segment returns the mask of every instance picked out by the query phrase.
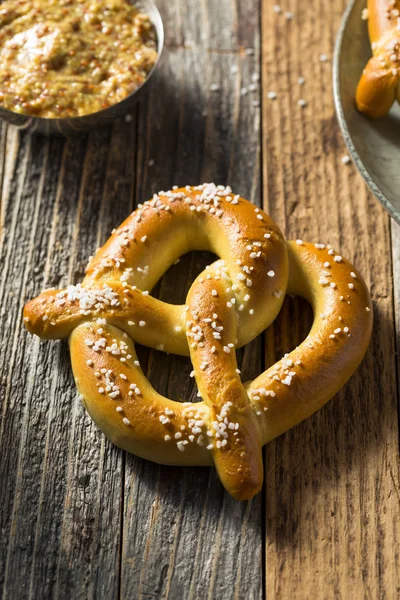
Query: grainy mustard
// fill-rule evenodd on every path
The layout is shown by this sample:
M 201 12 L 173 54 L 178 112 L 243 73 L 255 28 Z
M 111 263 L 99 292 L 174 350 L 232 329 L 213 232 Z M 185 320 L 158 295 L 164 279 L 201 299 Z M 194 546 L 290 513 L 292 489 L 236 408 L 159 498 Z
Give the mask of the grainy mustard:
M 156 34 L 150 18 L 127 0 L 5 0 L 0 6 L 0 105 L 15 112 L 49 118 L 79 116 L 99 111 L 122 100 L 143 83 L 157 58 Z

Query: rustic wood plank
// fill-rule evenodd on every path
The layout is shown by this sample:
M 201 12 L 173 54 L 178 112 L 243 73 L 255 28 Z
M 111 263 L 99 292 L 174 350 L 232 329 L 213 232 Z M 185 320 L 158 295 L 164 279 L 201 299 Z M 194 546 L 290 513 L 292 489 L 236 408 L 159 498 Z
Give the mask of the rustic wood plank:
M 259 70 L 258 8 L 256 1 L 240 7 L 240 22 L 236 4 L 224 0 L 221 4 L 164 2 L 159 4 L 165 18 L 167 50 L 153 86 L 158 90 L 141 106 L 139 128 L 139 166 L 137 199 L 141 201 L 161 189 L 207 181 L 227 184 L 260 205 L 260 133 L 259 92 L 253 74 Z M 262 541 L 261 496 L 246 504 L 237 504 L 223 490 L 213 470 L 160 467 L 127 455 L 123 530 L 121 598 L 130 598 L 133 588 L 137 598 L 241 598 L 245 589 L 247 598 L 262 598 Z M 196 393 L 189 375 L 190 360 L 151 352 L 147 359 L 147 374 L 158 391 L 170 397 L 194 401 Z M 170 302 L 184 301 L 189 286 L 194 277 L 210 260 L 201 253 L 183 258 L 162 280 L 159 296 Z M 261 347 L 258 339 L 246 349 L 242 358 L 244 379 L 254 378 L 261 370 Z M 252 84 L 255 89 L 241 96 L 240 90 Z M 221 17 L 226 27 L 218 26 Z
M 3 121 L 0 124 L 0 190 L 3 190 L 3 184 L 6 177 L 6 171 L 7 149 L 7 126 Z M 5 210 L 5 203 L 3 193 L 0 197 L 0 235 L 2 235 L 3 229 L 3 225 Z
M 88 140 L 48 141 L 12 133 L 7 143 L 6 179 L 3 186 L 5 235 L 1 264 L 9 277 L 3 279 L 2 299 L 7 297 L 12 282 L 18 282 L 18 312 L 3 302 L 4 314 L 10 321 L 3 332 L 2 358 L 5 366 L 11 352 L 13 359 L 4 372 L 8 385 L 3 406 L 2 450 L 9 454 L 2 473 L 9 483 L 2 507 L 2 531 L 8 543 L 2 546 L 2 592 L 9 597 L 97 597 L 113 597 L 118 594 L 119 527 L 124 459 L 95 429 L 75 397 L 66 345 L 41 343 L 22 332 L 19 314 L 24 301 L 46 287 L 80 281 L 88 253 L 104 240 L 112 226 L 123 218 L 132 207 L 135 190 L 136 136 L 134 125 L 116 124 L 111 141 L 108 129 L 94 134 Z M 195 52 L 174 55 L 173 71 L 182 78 L 194 71 L 193 85 L 187 87 L 186 111 L 175 111 L 177 121 L 169 120 L 174 111 L 167 111 L 174 99 L 162 99 L 161 114 L 142 113 L 141 134 L 145 140 L 147 126 L 154 125 L 167 145 L 142 142 L 139 168 L 141 200 L 154 190 L 147 184 L 146 152 L 156 148 L 159 154 L 155 167 L 163 172 L 151 181 L 154 188 L 171 186 L 171 172 L 185 183 L 217 175 L 222 183 L 235 173 L 237 182 L 247 182 L 243 192 L 259 203 L 259 114 L 252 100 L 259 98 L 256 92 L 241 100 L 239 92 L 242 81 L 251 83 L 250 77 L 257 62 L 243 49 L 253 44 L 249 23 L 241 13 L 240 39 L 236 40 L 234 52 L 229 29 L 217 39 L 211 52 L 201 34 L 202 60 L 198 64 Z M 173 560 L 169 560 L 166 593 L 172 597 L 179 590 L 188 590 L 193 598 L 200 589 L 230 593 L 232 581 L 238 590 L 245 581 L 251 597 L 259 597 L 262 583 L 261 554 L 260 499 L 238 510 L 224 493 L 214 473 L 204 469 L 200 474 L 176 470 L 176 484 L 168 493 L 171 499 L 178 494 L 181 506 L 191 498 L 193 506 L 179 518 Z M 170 374 L 168 393 L 187 395 L 187 378 L 181 378 L 181 365 L 178 361 Z M 191 553 L 196 565 L 193 578 L 188 579 L 187 547 L 190 543 L 195 519 L 203 531 L 198 551 L 192 543 Z M 141 506 L 145 503 L 144 484 L 159 468 L 130 457 L 130 464 L 136 460 L 144 472 L 142 484 L 135 490 Z M 154 567 L 128 583 L 145 589 L 159 565 L 154 547 L 149 565 Z M 258 341 L 244 355 L 250 377 L 260 360 L 260 345 Z M 180 279 L 186 286 L 199 268 L 196 258 L 186 259 Z M 176 277 L 171 273 L 161 286 L 162 297 L 171 296 L 171 282 Z M 149 374 L 161 372 L 160 357 L 150 356 Z M 218 94 L 202 94 L 215 82 L 215 73 L 221 88 Z M 226 83 L 224 71 L 235 65 L 239 71 Z M 126 539 L 127 549 L 139 544 L 143 535 Z M 170 96 L 174 91 L 173 81 L 164 80 L 164 92 Z M 229 553 L 221 545 L 229 528 L 231 534 Z M 204 496 L 196 502 L 192 490 L 200 486 Z M 168 491 L 169 471 L 159 474 Z M 204 574 L 204 563 L 211 551 L 213 558 Z M 162 528 L 164 515 L 160 515 L 155 530 Z M 180 143 L 171 155 L 171 141 Z M 188 10 L 186 16 L 193 19 L 194 11 Z M 149 107 L 160 108 L 155 100 Z M 203 162 L 204 148 L 209 158 Z M 183 483 L 187 492 L 179 494 Z M 230 575 L 234 562 L 235 578 Z M 251 554 L 251 569 L 246 565 Z M 24 362 L 24 352 L 31 359 Z M 141 522 L 135 514 L 139 531 Z
M 1 262 L 3 277 L 1 282 L 2 328 L 1 334 L 2 416 L 0 435 L 0 453 L 8 459 L 1 462 L 1 480 L 8 483 L 0 489 L 2 538 L 8 541 L 0 549 L 0 573 L 3 598 L 67 597 L 82 598 L 117 597 L 119 586 L 119 555 L 123 457 L 121 452 L 108 443 L 87 417 L 76 396 L 66 343 L 42 343 L 25 333 L 21 324 L 21 309 L 25 301 L 47 286 L 61 286 L 81 279 L 89 253 L 107 238 L 112 227 L 132 209 L 134 188 L 136 128 L 134 119 L 131 125 L 119 122 L 111 129 L 100 130 L 86 139 L 52 140 L 15 134 L 9 142 L 14 151 L 7 167 L 12 179 L 5 187 L 7 195 Z
M 122 453 L 110 444 L 91 422 L 79 401 L 75 400 L 72 411 L 72 429 L 69 440 L 68 472 L 64 502 L 56 585 L 55 589 L 57 596 L 62 598 L 69 595 L 80 598 L 116 597 L 119 589 L 119 558 L 121 499 L 123 462 Z M 76 230 L 71 253 L 73 257 L 68 276 L 69 281 L 81 280 L 88 257 L 88 251 L 92 253 L 99 244 L 104 242 L 123 208 L 128 213 L 132 205 L 131 188 L 120 188 L 121 181 L 126 182 L 127 173 L 131 173 L 134 156 L 135 129 L 123 123 L 117 123 L 111 132 L 107 129 L 98 132 L 89 138 L 84 163 L 78 200 Z
M 266 527 L 266 597 L 305 599 L 310 598 L 393 598 L 399 595 L 399 531 L 397 525 L 400 515 L 399 487 L 398 426 L 391 272 L 389 218 L 368 191 L 354 167 L 343 165 L 340 160 L 345 151 L 335 118 L 332 98 L 330 61 L 320 62 L 320 54 L 332 55 L 334 37 L 344 6 L 342 2 L 327 4 L 314 0 L 307 6 L 294 0 L 283 7 L 294 12 L 292 21 L 273 11 L 273 0 L 263 0 L 263 102 L 264 204 L 271 214 L 282 226 L 287 236 L 331 243 L 358 266 L 370 286 L 375 308 L 375 324 L 372 342 L 362 365 L 344 389 L 320 412 L 267 446 Z M 289 350 L 305 336 L 310 320 L 301 305 L 286 306 L 282 317 L 267 337 L 267 355 L 270 362 Z M 305 321 L 296 329 L 287 325 L 289 313 Z M 273 101 L 267 97 L 267 91 L 276 91 L 277 99 Z M 304 108 L 297 103 L 302 97 L 308 102 Z M 299 76 L 306 78 L 303 87 L 298 84 Z
M 390 223 L 391 229 L 392 255 L 393 290 L 395 328 L 396 332 L 395 343 L 397 383 L 398 417 L 399 429 L 400 427 L 400 393 L 399 389 L 400 367 L 399 355 L 400 339 L 400 225 L 391 219 Z M 400 546 L 393 547 L 395 564 L 396 564 L 399 571 L 400 559 Z M 400 488 L 397 486 L 397 491 L 400 504 Z M 398 584 L 398 593 L 400 593 L 400 584 Z M 395 523 L 394 528 L 397 527 Z
M 42 436 L 38 435 L 38 442 L 34 447 L 31 468 L 27 471 L 25 485 L 18 476 L 21 472 L 21 463 L 26 452 L 26 440 L 30 418 L 34 417 L 34 412 L 28 411 L 32 386 L 29 364 L 24 361 L 24 352 L 37 354 L 37 343 L 26 339 L 21 330 L 21 309 L 29 274 L 34 269 L 31 259 L 36 250 L 34 242 L 38 224 L 40 202 L 36 199 L 42 195 L 45 179 L 44 168 L 48 160 L 49 144 L 42 144 L 36 140 L 31 144 L 27 136 L 20 136 L 18 144 L 17 161 L 9 189 L 12 198 L 6 205 L 4 232 L 2 248 L 2 280 L 1 284 L 2 328 L 1 360 L 2 364 L 2 419 L 0 435 L 1 454 L 9 459 L 1 464 L 1 479 L 8 482 L 7 488 L 2 486 L 2 527 L 5 539 L 10 535 L 8 547 L 2 545 L 0 572 L 7 582 L 8 577 L 15 577 L 14 568 L 18 568 L 22 578 L 17 581 L 27 587 L 30 573 L 25 570 L 32 548 L 32 538 L 25 532 L 29 525 L 28 510 L 22 505 L 24 493 L 27 501 L 34 511 L 38 496 L 37 469 L 40 465 L 36 452 L 40 453 Z M 19 509 L 25 510 L 25 516 L 17 526 L 15 516 Z M 26 538 L 23 543 L 19 538 L 18 529 L 23 532 L 20 538 Z M 12 561 L 13 551 L 17 556 Z

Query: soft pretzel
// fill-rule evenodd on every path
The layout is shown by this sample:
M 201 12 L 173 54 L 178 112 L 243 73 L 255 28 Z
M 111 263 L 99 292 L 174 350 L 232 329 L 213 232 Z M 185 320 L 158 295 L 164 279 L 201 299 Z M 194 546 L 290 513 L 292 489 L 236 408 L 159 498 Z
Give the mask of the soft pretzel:
M 378 118 L 387 114 L 395 100 L 400 100 L 400 88 L 399 84 L 400 72 L 400 0 L 368 0 L 368 28 L 373 56 L 368 62 L 360 79 L 356 92 L 356 100 L 357 108 L 363 113 L 374 118 Z
M 371 333 L 372 317 L 370 296 L 362 278 L 352 265 L 326 245 L 286 242 L 277 226 L 266 214 L 227 188 L 205 184 L 160 193 L 140 207 L 118 228 L 90 262 L 82 285 L 70 286 L 64 290 L 47 290 L 24 307 L 24 320 L 29 331 L 45 338 L 69 338 L 72 366 L 77 388 L 90 415 L 100 428 L 116 445 L 142 457 L 164 464 L 185 465 L 215 465 L 224 486 L 238 500 L 251 498 L 261 489 L 263 478 L 261 446 L 309 416 L 333 396 L 352 374 L 364 355 Z M 235 349 L 249 342 L 272 322 L 280 309 L 285 293 L 301 295 L 311 302 L 314 312 L 314 323 L 306 341 L 254 380 L 243 385 L 236 364 Z M 162 350 L 190 356 L 202 403 L 176 403 L 158 394 L 142 372 L 135 352 L 134 341 Z M 190 288 L 185 306 L 169 305 L 150 296 L 148 292 L 167 269 L 183 253 L 200 249 L 210 250 L 221 257 L 199 275 Z

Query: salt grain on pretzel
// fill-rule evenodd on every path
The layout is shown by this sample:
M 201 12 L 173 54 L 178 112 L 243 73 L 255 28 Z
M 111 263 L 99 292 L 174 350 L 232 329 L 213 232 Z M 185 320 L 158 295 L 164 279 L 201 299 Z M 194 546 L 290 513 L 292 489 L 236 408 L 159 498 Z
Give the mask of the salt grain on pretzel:
M 323 405 L 343 385 L 362 359 L 370 337 L 372 318 L 370 298 L 363 280 L 353 267 L 328 246 L 302 242 L 286 242 L 275 223 L 264 213 L 226 187 L 206 184 L 161 192 L 139 207 L 112 235 L 105 245 L 91 260 L 83 284 L 60 290 L 47 290 L 26 305 L 23 319 L 30 332 L 52 339 L 69 337 L 72 365 L 77 386 L 87 410 L 104 433 L 118 446 L 145 458 L 164 464 L 191 465 L 215 465 L 226 489 L 237 499 L 249 499 L 261 489 L 263 478 L 262 445 L 301 421 Z M 314 324 L 307 338 L 300 346 L 253 381 L 242 384 L 234 350 L 255 338 L 275 319 L 286 293 L 304 296 L 314 308 Z M 202 403 L 175 403 L 157 393 L 141 371 L 133 341 L 169 352 L 190 356 Z M 170 305 L 145 294 L 180 256 L 191 250 L 210 250 L 221 257 L 194 280 L 184 306 Z

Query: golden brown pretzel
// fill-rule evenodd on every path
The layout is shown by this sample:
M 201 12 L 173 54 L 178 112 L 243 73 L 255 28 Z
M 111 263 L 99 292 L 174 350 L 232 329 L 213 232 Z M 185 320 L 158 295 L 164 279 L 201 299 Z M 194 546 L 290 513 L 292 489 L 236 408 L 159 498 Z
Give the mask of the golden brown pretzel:
M 356 100 L 357 108 L 363 113 L 375 119 L 386 115 L 395 100 L 400 100 L 400 89 L 399 85 L 400 69 L 400 0 L 368 0 L 368 29 L 373 55 L 367 64 L 360 79 L 356 93 Z
M 371 334 L 372 314 L 368 291 L 361 277 L 352 266 L 329 247 L 299 241 L 286 243 L 278 228 L 267 215 L 227 188 L 206 184 L 160 193 L 133 213 L 113 234 L 109 240 L 90 262 L 82 286 L 71 286 L 65 290 L 47 290 L 26 305 L 23 316 L 30 332 L 49 338 L 69 337 L 73 372 L 79 392 L 90 415 L 106 435 L 118 446 L 145 458 L 164 464 L 191 465 L 215 465 L 226 489 L 237 499 L 249 499 L 261 489 L 263 477 L 261 449 L 264 444 L 316 411 L 343 385 L 362 359 Z M 251 340 L 270 324 L 279 310 L 286 292 L 306 297 L 314 307 L 315 320 L 309 336 L 300 346 L 253 381 L 242 385 L 237 369 L 235 349 Z M 202 402 L 181 404 L 163 397 L 154 390 L 140 368 L 132 340 L 173 353 L 190 355 Z M 194 249 L 209 249 L 222 257 L 196 278 L 188 294 L 186 306 L 175 306 L 164 303 L 146 294 L 166 270 L 181 254 Z

